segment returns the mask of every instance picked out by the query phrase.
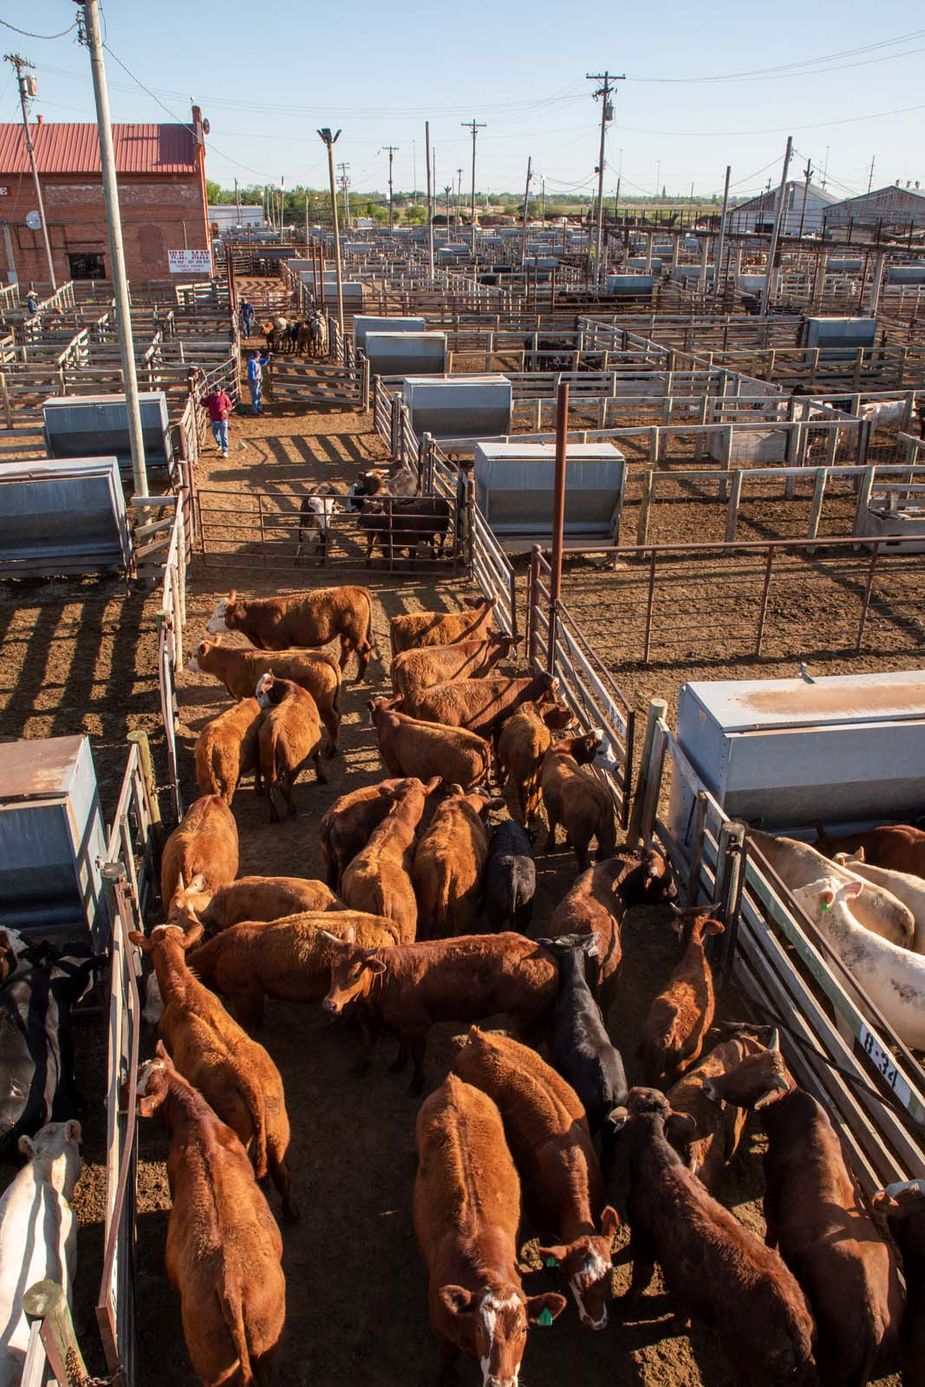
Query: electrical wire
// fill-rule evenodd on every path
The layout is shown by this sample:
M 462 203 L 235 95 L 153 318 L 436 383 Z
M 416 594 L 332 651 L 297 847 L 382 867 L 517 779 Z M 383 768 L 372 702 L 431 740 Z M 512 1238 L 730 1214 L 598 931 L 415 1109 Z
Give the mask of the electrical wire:
M 78 26 L 76 20 L 71 26 L 57 34 L 49 35 L 33 33 L 20 28 L 5 20 L 0 17 L 0 25 L 20 35 L 34 39 L 41 40 L 54 40 L 62 38 L 74 30 Z
M 802 124 L 794 124 L 750 130 L 731 130 L 705 131 L 687 130 L 681 131 L 659 130 L 621 124 L 621 130 L 655 136 L 674 138 L 690 137 L 697 138 L 729 138 L 787 133 L 797 130 L 826 129 L 830 127 L 862 122 L 921 111 L 925 108 L 925 103 L 912 106 L 842 118 Z
M 886 40 L 828 54 L 770 67 L 739 72 L 688 77 L 644 77 L 628 75 L 626 80 L 649 83 L 672 84 L 707 83 L 731 81 L 752 80 L 758 77 L 784 77 L 798 75 L 817 75 L 817 71 L 807 73 L 806 69 L 815 68 L 817 64 L 847 58 L 893 46 L 899 43 L 922 38 L 925 34 L 925 30 L 917 30 Z M 883 58 L 874 58 L 871 62 L 883 61 Z M 905 54 L 889 55 L 889 57 L 906 56 Z M 909 50 L 915 53 L 922 50 Z

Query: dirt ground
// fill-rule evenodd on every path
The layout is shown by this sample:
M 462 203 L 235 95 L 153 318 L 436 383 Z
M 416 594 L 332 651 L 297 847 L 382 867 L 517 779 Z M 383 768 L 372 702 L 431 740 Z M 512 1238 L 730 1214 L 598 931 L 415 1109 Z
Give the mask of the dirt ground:
M 293 1128 L 293 1162 L 304 1217 L 296 1228 L 284 1228 L 287 1320 L 278 1381 L 344 1386 L 361 1376 L 367 1387 L 434 1381 L 439 1360 L 427 1320 L 425 1279 L 411 1227 L 415 1101 L 405 1096 L 406 1077 L 386 1072 L 392 1051 L 384 1045 L 366 1079 L 352 1075 L 359 1039 L 347 1026 L 326 1024 L 319 1009 L 271 1004 L 262 1039 L 282 1071 Z M 0 680 L 0 736 L 16 737 L 85 730 L 92 734 L 104 805 L 111 809 L 124 763 L 126 730 L 158 724 L 153 596 L 125 592 L 120 584 L 68 584 L 0 588 L 4 664 Z M 572 1304 L 550 1332 L 532 1331 L 523 1370 L 530 1387 L 580 1379 L 583 1383 L 734 1387 L 734 1380 L 710 1334 L 680 1334 L 657 1284 L 631 1319 L 616 1315 L 600 1336 L 580 1328 Z M 385 450 L 365 419 L 340 411 L 306 417 L 271 406 L 263 419 L 235 418 L 230 459 L 206 455 L 199 484 L 229 490 L 299 488 L 324 478 L 343 483 Z M 249 785 L 240 791 L 234 806 L 241 837 L 241 871 L 319 876 L 318 819 L 335 796 L 382 774 L 364 703 L 384 683 L 384 669 L 373 662 L 368 683 L 345 689 L 341 755 L 330 766 L 330 784 L 301 781 L 296 792 L 301 815 L 294 822 L 272 827 Z M 163 1128 L 145 1123 L 141 1132 L 138 1191 L 138 1328 L 142 1387 L 177 1387 L 194 1382 L 180 1331 L 177 1299 L 165 1279 L 163 1258 L 168 1206 Z M 81 1223 L 75 1321 L 92 1367 L 100 1367 L 93 1313 L 102 1249 L 103 1138 L 101 1017 L 90 1015 L 78 1022 L 79 1072 L 85 1095 L 85 1166 L 75 1200 Z M 747 668 L 732 654 L 712 667 L 689 659 L 644 670 L 621 657 L 619 626 L 604 604 L 612 575 L 576 569 L 567 576 L 566 600 L 638 705 L 656 691 L 672 698 L 685 677 L 732 677 Z M 677 956 L 667 911 L 633 911 L 624 930 L 626 965 L 607 1021 L 636 1078 L 640 1022 Z M 232 585 L 256 594 L 295 588 L 316 576 L 293 573 L 290 580 L 209 568 L 196 559 L 188 583 L 188 646 L 200 637 L 217 598 Z M 420 606 L 453 609 L 465 588 L 459 581 L 397 579 L 372 574 L 377 644 L 386 651 L 388 617 Z M 206 676 L 183 674 L 179 688 L 181 768 L 187 800 L 194 798 L 192 747 L 203 722 L 228 705 L 223 690 Z M 721 1197 L 756 1233 L 762 1233 L 760 1141 L 749 1136 L 724 1181 Z M 574 863 L 564 850 L 540 861 L 536 932 L 574 878 Z M 440 1083 L 451 1060 L 451 1028 L 439 1027 L 428 1046 L 428 1088 Z M 742 1003 L 730 988 L 719 998 L 722 1019 L 741 1019 Z M 617 1293 L 628 1285 L 629 1266 L 621 1249 L 613 1279 Z M 619 1209 L 625 1208 L 625 1183 L 618 1168 L 610 1194 Z M 870 668 L 900 667 L 910 659 L 893 651 Z M 461 1382 L 476 1383 L 477 1365 L 463 1364 Z M 552 1284 L 542 1271 L 529 1279 L 536 1290 Z M 791 664 L 766 666 L 769 673 L 793 673 Z M 832 671 L 847 672 L 852 664 L 832 658 Z

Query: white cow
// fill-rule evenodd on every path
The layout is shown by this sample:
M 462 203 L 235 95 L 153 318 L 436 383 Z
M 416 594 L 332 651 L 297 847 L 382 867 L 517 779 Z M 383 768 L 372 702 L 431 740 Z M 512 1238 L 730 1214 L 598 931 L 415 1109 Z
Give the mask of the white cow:
M 752 830 L 749 836 L 759 850 L 767 859 L 778 875 L 792 891 L 828 875 L 836 877 L 841 884 L 852 880 L 863 889 L 852 907 L 854 915 L 866 928 L 898 945 L 909 947 L 914 939 L 915 921 L 911 910 L 883 887 L 864 880 L 848 867 L 834 863 L 808 844 L 782 836 L 775 836 Z
M 30 1158 L 0 1198 L 0 1387 L 12 1387 L 20 1381 L 29 1339 L 29 1325 L 22 1308 L 23 1294 L 36 1283 L 47 1278 L 62 1286 L 70 1305 L 76 1254 L 77 1221 L 69 1203 L 81 1166 L 78 1148 L 81 1132 L 79 1121 L 46 1123 L 33 1138 L 21 1136 L 18 1149 Z
M 860 405 L 859 417 L 870 422 L 871 426 L 871 434 L 893 427 L 899 426 L 904 418 L 906 410 L 906 402 L 903 398 L 896 400 L 870 401 Z
M 333 495 L 314 494 L 304 497 L 300 507 L 296 561 L 300 559 L 304 548 L 326 561 L 332 532 L 332 519 L 341 509 Z
M 846 866 L 862 879 L 885 889 L 910 909 L 915 921 L 915 933 L 911 947 L 916 953 L 925 955 L 925 880 L 918 876 L 869 864 L 865 861 L 863 849 L 855 854 L 836 853 L 835 863 Z
M 897 1037 L 912 1049 L 925 1050 L 925 958 L 874 934 L 859 923 L 852 911 L 863 885 L 856 882 L 843 883 L 830 874 L 793 891 L 794 897 L 826 937 L 865 995 L 874 1003 Z

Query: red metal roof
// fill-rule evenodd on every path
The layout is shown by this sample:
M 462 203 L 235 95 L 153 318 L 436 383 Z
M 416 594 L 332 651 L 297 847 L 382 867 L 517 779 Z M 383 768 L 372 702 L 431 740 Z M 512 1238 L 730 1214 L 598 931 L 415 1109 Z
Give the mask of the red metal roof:
M 119 174 L 184 174 L 196 169 L 194 137 L 189 127 L 178 124 L 114 124 L 112 128 L 117 170 Z M 61 123 L 44 122 L 30 124 L 40 175 L 101 173 L 97 127 L 92 123 Z M 28 174 L 30 170 L 22 126 L 18 123 L 0 123 L 0 176 Z

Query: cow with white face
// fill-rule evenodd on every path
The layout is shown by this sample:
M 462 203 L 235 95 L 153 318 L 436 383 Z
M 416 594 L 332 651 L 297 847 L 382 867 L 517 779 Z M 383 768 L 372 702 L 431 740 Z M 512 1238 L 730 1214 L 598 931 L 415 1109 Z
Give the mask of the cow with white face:
M 21 1303 L 26 1289 L 47 1278 L 62 1286 L 70 1304 L 76 1256 L 77 1221 L 69 1203 L 81 1166 L 78 1146 L 82 1135 L 79 1121 L 46 1123 L 33 1138 L 21 1136 L 18 1149 L 29 1159 L 0 1198 L 0 1387 L 11 1387 L 20 1381 L 31 1331 Z
M 526 1297 L 517 1267 L 517 1234 L 520 1217 L 520 1185 L 497 1106 L 486 1094 L 450 1073 L 444 1084 L 428 1097 L 419 1111 L 416 1129 L 418 1167 L 413 1200 L 414 1229 L 429 1276 L 430 1323 L 440 1343 L 446 1368 L 462 1352 L 480 1361 L 483 1387 L 517 1387 L 529 1324 L 551 1325 L 567 1304 L 563 1295 L 553 1292 Z

